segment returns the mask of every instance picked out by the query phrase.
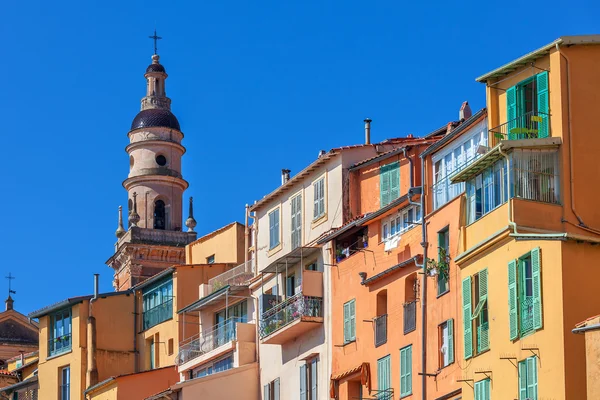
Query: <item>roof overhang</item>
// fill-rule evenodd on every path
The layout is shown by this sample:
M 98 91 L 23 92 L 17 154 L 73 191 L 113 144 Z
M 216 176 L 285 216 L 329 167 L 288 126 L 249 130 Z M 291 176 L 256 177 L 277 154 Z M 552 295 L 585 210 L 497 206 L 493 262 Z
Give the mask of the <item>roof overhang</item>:
M 580 35 L 576 36 L 563 36 L 548 44 L 539 48 L 500 67 L 477 78 L 476 79 L 477 82 L 485 83 L 489 80 L 503 76 L 538 59 L 547 55 L 550 51 L 558 46 L 585 45 L 600 44 L 600 35 Z
M 166 269 L 138 284 L 133 287 L 134 290 L 140 290 L 147 287 L 152 284 L 157 282 L 162 279 L 168 276 L 168 275 L 172 275 L 175 270 L 175 267 L 170 267 Z
M 422 260 L 422 255 L 417 255 L 413 257 L 395 265 L 361 282 L 361 285 L 368 286 L 373 283 L 391 274 L 396 272 L 401 269 L 412 264 L 416 264 L 420 260 Z
M 329 234 L 324 236 L 316 242 L 318 245 L 322 245 L 328 242 L 337 238 L 343 234 L 352 230 L 353 228 L 361 226 L 363 221 L 369 214 L 368 214 L 351 222 L 339 228 L 333 232 Z
M 295 249 L 271 263 L 267 267 L 260 271 L 262 273 L 277 273 L 283 271 L 285 271 L 286 267 L 290 267 L 303 260 L 308 258 L 312 256 L 316 253 L 321 250 L 321 247 L 310 247 L 302 246 Z
M 53 304 L 33 312 L 28 315 L 29 318 L 39 318 L 55 311 L 81 303 L 86 300 L 90 300 L 95 296 L 91 295 L 85 296 L 80 296 L 67 299 Z M 113 292 L 98 294 L 98 299 L 103 298 L 126 294 L 130 294 L 132 290 L 124 290 L 126 291 Z
M 35 375 L 23 381 L 22 381 L 9 386 L 4 387 L 0 389 L 0 392 L 13 392 L 20 389 L 35 385 L 37 385 L 38 381 L 38 377 L 39 376 Z

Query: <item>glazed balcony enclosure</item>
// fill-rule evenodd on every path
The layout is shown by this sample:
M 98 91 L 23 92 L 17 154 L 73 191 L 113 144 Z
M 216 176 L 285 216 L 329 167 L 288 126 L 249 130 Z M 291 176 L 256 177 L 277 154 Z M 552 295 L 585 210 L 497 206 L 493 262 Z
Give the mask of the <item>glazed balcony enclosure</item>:
M 323 272 L 319 271 L 314 257 L 321 248 L 304 248 L 300 247 L 289 253 L 265 268 L 262 273 L 275 273 L 278 284 L 267 293 L 260 294 L 261 312 L 262 312 L 259 325 L 259 333 L 262 344 L 283 344 L 311 330 L 323 325 Z

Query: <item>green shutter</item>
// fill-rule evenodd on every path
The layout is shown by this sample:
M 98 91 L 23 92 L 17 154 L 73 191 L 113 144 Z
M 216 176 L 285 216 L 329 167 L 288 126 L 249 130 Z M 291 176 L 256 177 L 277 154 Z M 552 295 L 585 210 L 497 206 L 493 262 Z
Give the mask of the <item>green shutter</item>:
M 454 362 L 454 349 L 453 328 L 453 319 L 451 319 L 447 321 L 448 338 L 448 346 L 447 350 L 448 354 L 448 363 L 450 364 Z
M 344 342 L 349 342 L 351 337 L 350 332 L 350 303 L 345 303 L 344 306 Z
M 390 388 L 390 355 L 382 358 L 378 360 L 378 364 L 377 373 L 378 383 L 377 390 L 380 391 L 386 390 Z M 381 394 L 377 397 L 381 397 Z
M 489 322 L 487 321 L 483 323 L 479 323 L 477 335 L 478 345 L 478 352 L 481 352 L 485 350 L 489 349 Z M 488 292 L 488 270 L 484 269 L 478 273 L 479 281 L 479 298 L 483 306 L 487 302 Z M 482 319 L 480 313 L 479 322 Z
M 464 358 L 468 359 L 472 357 L 473 346 L 472 339 L 471 308 L 471 277 L 469 276 L 462 281 L 462 288 L 463 320 L 464 346 Z
M 505 139 L 516 139 L 516 134 L 511 133 L 517 126 L 517 105 L 516 86 L 513 86 L 506 91 L 507 105 L 507 111 L 508 133 L 508 138 L 502 138 Z
M 273 381 L 273 399 L 276 400 L 280 400 L 280 382 L 279 378 L 278 378 Z
M 401 397 L 409 395 L 412 393 L 412 346 L 408 346 L 401 349 L 400 352 L 400 395 Z
M 344 342 L 349 342 L 355 339 L 355 300 L 352 300 L 344 304 Z
M 517 264 L 515 260 L 511 260 L 508 264 L 508 286 L 509 314 L 510 340 L 515 340 L 519 336 L 518 319 L 518 313 L 517 278 Z
M 475 400 L 490 400 L 490 379 L 486 379 L 478 382 L 475 382 L 474 388 L 475 396 Z
M 318 382 L 317 360 L 316 358 L 312 360 L 311 365 L 311 399 L 317 400 Z
M 526 360 L 527 370 L 527 396 L 532 400 L 537 400 L 537 360 L 535 356 L 534 357 L 530 357 Z
M 405 373 L 407 366 L 406 354 L 405 349 L 401 349 L 400 352 L 400 386 L 401 394 L 402 396 L 402 391 L 405 386 L 406 388 L 406 377 Z
M 380 209 L 390 203 L 390 180 L 389 165 L 385 165 L 380 168 Z
M 301 365 L 300 368 L 300 400 L 307 400 L 307 384 L 306 365 Z
M 408 346 L 406 353 L 407 353 L 406 358 L 407 362 L 406 381 L 406 393 L 407 395 L 412 393 L 412 346 Z
M 541 329 L 543 324 L 542 311 L 542 294 L 541 283 L 542 285 L 541 276 L 541 265 L 540 248 L 536 248 L 531 251 L 532 274 L 533 282 L 532 280 L 533 290 L 533 323 L 534 329 Z
M 399 162 L 394 163 L 389 166 L 390 184 L 390 202 L 400 197 L 400 168 Z
M 527 363 L 525 359 L 524 361 L 518 363 L 519 369 L 518 367 L 519 381 L 519 400 L 523 400 L 527 399 Z
M 537 99 L 538 115 L 540 118 L 538 125 L 538 137 L 544 138 L 549 136 L 549 97 L 548 76 L 548 72 L 545 71 L 541 73 L 536 75 Z
M 355 340 L 355 336 L 356 334 L 355 330 L 356 322 L 355 316 L 356 312 L 355 307 L 355 300 L 352 300 L 350 303 L 350 338 L 351 340 Z

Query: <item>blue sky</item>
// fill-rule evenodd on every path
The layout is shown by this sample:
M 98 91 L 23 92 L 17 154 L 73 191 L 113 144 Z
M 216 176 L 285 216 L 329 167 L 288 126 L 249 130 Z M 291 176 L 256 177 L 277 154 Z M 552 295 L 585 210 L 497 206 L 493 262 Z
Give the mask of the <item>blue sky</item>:
M 468 99 L 474 112 L 485 105 L 485 89 L 474 78 L 562 35 L 600 33 L 600 2 L 592 1 L 503 3 L 502 7 L 486 2 L 314 1 L 101 1 L 5 1 L 0 18 L 2 89 L 0 100 L 4 162 L 2 181 L 4 215 L 0 238 L 2 257 L 0 274 L 14 273 L 15 307 L 25 313 L 67 297 L 91 293 L 93 273 L 100 273 L 102 290 L 111 291 L 112 272 L 104 263 L 113 253 L 118 205 L 126 206 L 127 196 L 121 184 L 128 174 L 127 133 L 145 90 L 143 74 L 152 53 L 151 35 L 155 25 L 160 36 L 159 53 L 168 73 L 167 93 L 185 134 L 184 176 L 191 184 L 185 196 L 194 195 L 199 234 L 207 233 L 234 220 L 244 221 L 244 204 L 259 199 L 279 185 L 282 167 L 297 172 L 313 160 L 321 149 L 363 142 L 363 118 L 371 117 L 373 141 L 410 134 L 422 135 L 457 118 L 460 104 Z M 5 297 L 6 283 L 0 283 L 0 298 Z

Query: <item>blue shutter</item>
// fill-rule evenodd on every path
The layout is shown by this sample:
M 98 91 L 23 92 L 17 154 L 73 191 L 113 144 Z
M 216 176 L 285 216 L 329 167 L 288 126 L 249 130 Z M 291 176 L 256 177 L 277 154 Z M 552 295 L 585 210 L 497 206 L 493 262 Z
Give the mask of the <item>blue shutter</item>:
M 533 298 L 533 323 L 534 329 L 541 329 L 543 324 L 542 311 L 542 291 L 541 287 L 542 283 L 541 278 L 541 263 L 540 248 L 536 248 L 531 251 L 532 274 Z
M 546 71 L 536 75 L 538 118 L 538 137 L 544 138 L 549 136 L 549 97 L 548 72 Z
M 307 379 L 306 370 L 306 365 L 301 365 L 300 368 L 300 400 L 307 400 L 307 382 L 306 377 Z
M 316 358 L 312 360 L 311 365 L 311 400 L 316 400 L 318 399 L 317 395 L 318 381 L 317 360 L 317 358 Z
M 389 165 L 385 165 L 380 168 L 380 209 L 390 203 L 390 182 Z
M 508 138 L 501 138 L 512 140 L 517 138 L 517 134 L 512 132 L 517 126 L 517 103 L 516 86 L 513 86 L 506 91 L 507 105 Z
M 462 281 L 462 294 L 463 316 L 463 323 L 464 345 L 464 358 L 468 359 L 472 357 L 473 348 L 472 335 L 472 327 L 471 318 L 472 314 L 471 307 L 471 277 L 469 276 Z
M 517 283 L 517 267 L 516 262 L 517 261 L 513 260 L 508 263 L 508 292 L 509 312 L 509 332 L 510 340 L 515 340 L 519 336 L 518 317 L 518 306 Z
M 278 378 L 274 380 L 273 385 L 273 400 L 280 400 L 280 383 L 279 378 Z
M 390 196 L 389 201 L 391 202 L 396 199 L 400 197 L 400 167 L 399 162 L 395 162 L 389 166 L 390 184 Z

